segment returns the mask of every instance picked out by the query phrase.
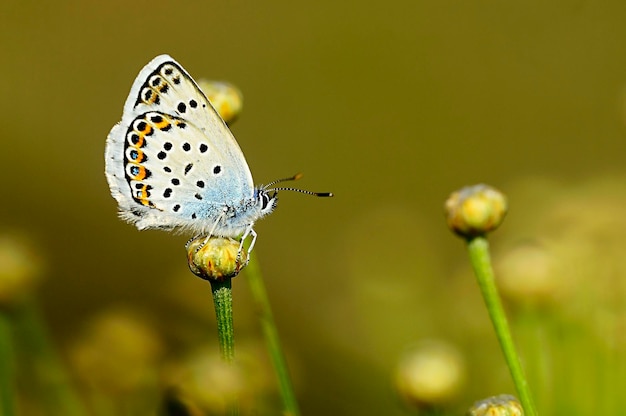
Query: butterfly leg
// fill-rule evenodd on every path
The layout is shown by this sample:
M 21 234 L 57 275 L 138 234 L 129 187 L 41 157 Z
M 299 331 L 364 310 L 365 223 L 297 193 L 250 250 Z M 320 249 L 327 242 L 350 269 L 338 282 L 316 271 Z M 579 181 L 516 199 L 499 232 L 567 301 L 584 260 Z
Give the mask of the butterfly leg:
M 217 219 L 214 223 L 211 229 L 211 230 L 206 236 L 202 244 L 201 244 L 196 248 L 196 252 L 197 252 L 203 248 L 208 242 L 211 236 L 213 236 L 216 228 L 219 223 L 220 219 L 221 221 L 225 215 L 224 211 Z M 185 246 L 187 248 L 191 242 L 199 238 L 200 238 L 201 234 L 199 234 L 188 240 Z
M 248 257 L 247 261 L 249 261 L 250 255 L 256 241 L 257 235 L 253 228 L 253 223 L 250 223 L 246 229 L 241 238 L 237 257 L 239 262 L 240 261 L 244 243 L 247 237 L 251 235 L 252 239 L 247 251 Z
M 188 249 L 189 246 L 192 242 L 200 237 L 200 235 L 195 235 L 189 239 L 185 244 L 185 249 Z M 203 245 L 206 244 L 206 241 L 205 241 Z

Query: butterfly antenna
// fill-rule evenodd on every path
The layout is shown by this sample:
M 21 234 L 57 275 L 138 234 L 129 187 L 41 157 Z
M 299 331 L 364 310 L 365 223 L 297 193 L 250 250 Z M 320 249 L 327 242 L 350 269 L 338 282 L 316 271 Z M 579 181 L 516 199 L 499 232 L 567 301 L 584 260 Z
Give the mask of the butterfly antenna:
M 323 192 L 325 193 L 315 192 L 289 187 L 280 187 L 267 189 L 274 185 L 282 182 L 299 180 L 303 175 L 299 173 L 290 177 L 279 179 L 271 182 L 264 186 L 263 185 L 263 190 L 276 192 L 281 191 L 292 191 L 314 196 L 321 197 L 331 197 L 334 195 L 330 192 Z

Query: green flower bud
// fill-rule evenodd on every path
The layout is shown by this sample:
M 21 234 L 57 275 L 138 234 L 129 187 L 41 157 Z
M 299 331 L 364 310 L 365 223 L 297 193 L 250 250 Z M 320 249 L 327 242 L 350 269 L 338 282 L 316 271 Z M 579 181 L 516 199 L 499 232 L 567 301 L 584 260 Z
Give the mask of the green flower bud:
M 248 254 L 246 250 L 240 250 L 240 242 L 230 238 L 218 237 L 213 236 L 209 237 L 199 237 L 189 242 L 186 246 L 189 268 L 195 275 L 207 280 L 211 280 L 222 281 L 236 276 L 247 263 L 248 259 Z
M 495 396 L 476 402 L 466 413 L 467 416 L 523 416 L 524 413 L 521 405 L 513 395 L 500 395 L 499 396 Z
M 483 235 L 497 228 L 503 220 L 507 212 L 507 199 L 500 191 L 486 185 L 480 184 L 464 188 L 451 194 L 445 204 L 445 210 L 448 226 L 457 234 L 466 238 L 470 238 Z

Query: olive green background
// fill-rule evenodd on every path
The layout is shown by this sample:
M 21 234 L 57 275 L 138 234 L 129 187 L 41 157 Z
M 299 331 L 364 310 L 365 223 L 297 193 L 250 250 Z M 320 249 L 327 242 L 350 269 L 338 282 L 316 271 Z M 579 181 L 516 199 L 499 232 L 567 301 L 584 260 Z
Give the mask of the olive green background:
M 512 232 L 518 219 L 542 215 L 537 204 L 523 204 L 522 196 L 532 193 L 534 180 L 571 188 L 599 177 L 623 175 L 626 149 L 626 3 L 622 1 L 481 1 L 289 2 L 145 1 L 5 2 L 0 7 L 0 76 L 2 80 L 0 137 L 1 229 L 27 234 L 43 257 L 47 272 L 38 294 L 56 340 L 62 348 L 93 314 L 113 304 L 134 307 L 150 315 L 166 335 L 173 317 L 203 316 L 196 330 L 214 340 L 209 285 L 188 273 L 183 245 L 189 236 L 154 231 L 140 232 L 116 219 L 116 207 L 105 180 L 103 155 L 106 135 L 121 116 L 123 104 L 137 72 L 156 55 L 168 52 L 194 76 L 228 80 L 244 91 L 244 111 L 233 129 L 258 184 L 303 171 L 305 177 L 294 185 L 309 190 L 335 192 L 333 200 L 282 192 L 276 213 L 256 224 L 258 255 L 284 343 L 295 371 L 297 388 L 305 414 L 391 414 L 404 412 L 392 389 L 391 372 L 403 349 L 420 339 L 434 337 L 455 342 L 471 362 L 485 348 L 500 378 L 484 380 L 482 370 L 470 364 L 467 389 L 459 403 L 461 408 L 487 395 L 513 392 L 470 274 L 466 289 L 449 294 L 450 281 L 468 268 L 462 242 L 447 231 L 441 209 L 448 193 L 462 186 L 485 181 L 509 194 L 511 214 L 493 241 Z M 235 320 L 239 339 L 258 339 L 259 331 L 243 275 L 235 279 Z M 486 329 L 481 340 L 468 340 L 468 315 L 473 313 Z M 626 183 L 618 181 L 608 194 L 624 194 Z

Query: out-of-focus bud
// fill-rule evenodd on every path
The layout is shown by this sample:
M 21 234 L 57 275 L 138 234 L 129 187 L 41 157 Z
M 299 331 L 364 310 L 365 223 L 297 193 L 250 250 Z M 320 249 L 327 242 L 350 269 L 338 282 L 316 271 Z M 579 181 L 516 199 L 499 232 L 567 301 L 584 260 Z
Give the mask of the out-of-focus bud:
M 235 121 L 241 113 L 243 105 L 243 96 L 241 92 L 237 87 L 230 83 L 222 81 L 216 81 L 201 79 L 197 83 L 209 100 L 214 108 L 225 122 L 229 125 Z
M 508 206 L 506 197 L 499 191 L 487 185 L 481 184 L 463 188 L 451 194 L 445 204 L 445 212 L 449 228 L 457 234 L 466 238 L 470 238 L 483 235 L 497 228 L 503 220 L 507 212 Z
M 248 259 L 248 253 L 243 248 L 240 252 L 240 242 L 230 238 L 218 237 L 212 236 L 210 237 L 199 237 L 189 242 L 186 246 L 189 267 L 192 272 L 199 277 L 206 280 L 211 280 L 222 281 L 236 276 L 247 263 Z
M 555 255 L 547 244 L 524 244 L 516 247 L 500 255 L 496 258 L 494 266 L 496 271 L 498 287 L 505 298 L 517 306 L 546 306 L 552 303 L 567 293 L 568 281 L 564 278 Z
M 181 397 L 180 393 L 172 389 L 170 389 L 165 392 L 162 402 L 161 411 L 158 415 L 165 416 L 207 416 L 197 405 L 186 398 Z
M 83 386 L 87 386 L 100 394 L 127 395 L 138 397 L 138 393 L 156 385 L 157 378 L 156 365 L 159 361 L 163 350 L 162 341 L 151 326 L 139 314 L 123 309 L 111 309 L 94 318 L 70 348 L 69 356 L 73 369 Z
M 515 397 L 511 395 L 498 395 L 500 396 L 495 396 L 476 402 L 466 413 L 467 416 L 523 416 L 524 413 L 521 405 Z
M 183 357 L 179 358 L 166 367 L 163 373 L 163 381 L 171 396 L 176 397 L 178 401 L 184 401 L 187 409 L 197 409 L 201 415 L 228 414 L 226 410 L 232 401 L 236 400 L 242 414 L 253 414 L 258 411 L 259 401 L 264 397 L 271 397 L 275 394 L 272 370 L 268 363 L 263 362 L 263 352 L 259 347 L 245 343 L 237 345 L 237 360 L 232 363 L 226 363 L 221 357 L 217 346 L 203 346 Z
M 465 363 L 459 351 L 449 344 L 439 341 L 425 341 L 408 351 L 401 359 L 396 369 L 395 378 L 396 387 L 401 396 L 409 403 L 417 407 L 429 407 L 445 405 L 453 401 L 463 386 L 465 378 Z
M 12 235 L 0 235 L 0 306 L 7 306 L 19 301 L 33 289 L 39 279 L 41 274 L 42 264 L 41 260 L 34 249 L 25 238 Z

